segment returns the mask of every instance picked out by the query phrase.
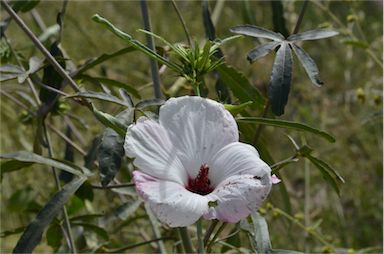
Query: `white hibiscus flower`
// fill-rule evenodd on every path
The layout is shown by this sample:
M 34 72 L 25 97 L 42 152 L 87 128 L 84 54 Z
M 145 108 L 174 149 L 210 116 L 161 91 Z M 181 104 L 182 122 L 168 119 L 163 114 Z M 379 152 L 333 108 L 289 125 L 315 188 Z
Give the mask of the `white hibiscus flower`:
M 231 114 L 218 102 L 208 99 L 197 97 L 184 96 L 170 99 L 160 108 L 159 117 L 159 122 L 143 117 L 139 118 L 137 123 L 130 126 L 127 132 L 124 146 L 127 157 L 135 158 L 133 163 L 139 170 L 133 171 L 133 177 L 138 194 L 147 202 L 160 221 L 172 227 L 188 226 L 194 223 L 202 216 L 206 219 L 217 219 L 228 222 L 234 223 L 246 217 L 260 206 L 269 193 L 272 184 L 271 171 L 270 167 L 260 159 L 257 150 L 252 146 L 238 142 L 239 138 L 237 125 Z

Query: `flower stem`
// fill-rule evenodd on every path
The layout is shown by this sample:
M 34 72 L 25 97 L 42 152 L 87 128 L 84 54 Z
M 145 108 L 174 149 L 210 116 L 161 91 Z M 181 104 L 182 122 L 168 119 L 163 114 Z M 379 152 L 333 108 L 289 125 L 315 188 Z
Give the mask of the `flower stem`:
M 202 234 L 203 236 L 202 229 L 202 220 L 201 218 L 197 221 L 196 225 L 197 231 L 198 247 L 198 253 L 204 254 L 205 253 L 203 237 Z
M 180 11 L 177 6 L 175 0 L 172 0 L 172 4 L 176 12 L 181 23 L 187 39 L 189 45 L 191 46 L 192 44 L 190 35 L 185 22 L 182 16 Z
M 192 243 L 190 237 L 188 233 L 187 227 L 180 227 L 179 230 L 180 237 L 184 248 L 185 253 L 190 253 L 194 252 L 193 250 Z
M 219 228 L 215 234 L 213 238 L 209 243 L 207 246 L 207 253 L 210 253 L 213 245 L 215 241 L 218 237 L 220 234 L 228 224 L 229 223 L 223 222 L 221 226 Z
M 212 233 L 216 227 L 219 221 L 216 219 L 214 220 L 213 221 L 212 219 L 211 224 L 206 232 L 204 239 L 204 245 L 208 245 L 207 244 Z
M 305 11 L 308 4 L 308 0 L 304 0 L 306 1 L 304 2 L 300 13 L 295 27 L 293 33 L 294 34 L 298 33 L 302 20 L 304 16 Z

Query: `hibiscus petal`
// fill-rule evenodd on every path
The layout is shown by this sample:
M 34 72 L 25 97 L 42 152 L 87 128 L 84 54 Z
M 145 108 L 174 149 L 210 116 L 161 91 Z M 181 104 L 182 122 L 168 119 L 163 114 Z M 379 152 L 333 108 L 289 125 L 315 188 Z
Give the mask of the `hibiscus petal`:
M 204 196 L 199 195 L 186 190 L 184 186 L 174 182 L 161 180 L 137 171 L 133 171 L 133 177 L 137 191 L 142 198 L 149 203 L 151 208 L 159 220 L 163 223 L 167 224 L 171 227 L 179 227 L 191 225 L 197 221 L 202 215 L 208 211 L 208 199 Z
M 237 175 L 230 177 L 221 183 L 213 192 L 206 196 L 212 202 L 208 212 L 204 214 L 204 218 L 209 219 L 217 219 L 232 223 L 235 223 L 246 217 L 252 212 L 256 211 L 260 206 L 267 196 L 271 188 L 272 183 L 271 182 L 270 174 L 266 173 L 261 177 L 250 175 Z
M 209 178 L 211 182 L 212 186 L 217 186 L 224 180 L 229 177 L 235 175 L 239 175 L 248 174 L 261 177 L 268 173 L 269 174 L 271 170 L 269 166 L 265 162 L 261 160 L 257 151 L 253 146 L 243 143 L 238 142 L 234 142 L 224 147 L 213 156 L 209 162 L 207 162 L 208 166 L 210 169 L 209 174 Z
M 150 175 L 161 179 L 174 181 L 184 185 L 187 182 L 188 178 L 183 166 L 175 152 L 176 148 L 172 144 L 171 140 L 170 140 L 166 130 L 159 124 L 155 121 L 142 117 L 136 122 L 138 123 L 132 125 L 128 128 L 125 140 L 124 147 L 126 155 L 131 158 L 135 158 L 133 164 L 143 172 Z
M 223 147 L 230 143 L 238 141 L 238 130 L 236 122 L 230 113 L 225 109 L 223 105 L 213 100 L 192 96 L 182 96 L 184 97 L 173 98 L 169 99 L 160 109 L 159 122 L 168 132 L 173 144 L 177 147 L 178 155 L 190 177 L 194 178 L 198 173 L 201 165 L 205 163 L 218 151 Z

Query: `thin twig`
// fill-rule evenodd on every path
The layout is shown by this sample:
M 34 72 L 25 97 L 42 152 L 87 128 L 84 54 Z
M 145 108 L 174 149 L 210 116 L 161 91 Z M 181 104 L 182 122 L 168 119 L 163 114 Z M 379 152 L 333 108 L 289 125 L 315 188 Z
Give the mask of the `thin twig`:
M 133 187 L 136 185 L 133 183 L 126 183 L 128 184 L 123 184 L 109 185 L 105 186 L 95 185 L 91 185 L 92 188 L 97 189 L 113 189 L 120 188 Z
M 185 34 L 189 45 L 192 46 L 192 43 L 190 35 L 186 25 L 185 21 L 182 16 L 180 11 L 177 6 L 175 0 L 172 0 L 172 4 L 176 12 L 181 23 Z
M 214 236 L 212 240 L 208 243 L 207 248 L 207 253 L 211 253 L 211 248 L 212 250 L 213 245 L 220 234 L 228 224 L 229 223 L 223 222 L 222 224 L 217 231 Z
M 204 245 L 206 246 L 212 233 L 217 225 L 219 221 L 215 219 L 216 220 L 212 220 L 210 225 L 207 231 L 206 232 L 204 239 Z
M 68 239 L 70 244 L 70 246 L 69 246 L 72 251 L 72 253 L 77 253 L 75 242 L 71 231 L 71 227 L 68 214 L 65 205 L 64 205 L 62 209 L 64 220 L 64 224 L 66 228 L 67 232 Z M 53 158 L 53 150 L 48 133 L 46 124 L 44 119 L 42 122 L 43 127 L 43 131 L 47 145 L 48 150 L 48 154 L 50 158 Z M 52 170 L 56 186 L 59 191 L 62 189 L 61 186 L 58 174 L 56 168 L 52 167 Z
M 256 145 L 261 133 L 264 128 L 264 125 L 259 125 L 257 129 L 256 130 L 253 140 L 253 145 Z M 269 109 L 270 104 L 269 99 L 267 99 L 262 113 L 262 117 L 266 117 L 267 114 Z
M 162 94 L 161 93 L 160 84 L 160 80 L 158 64 L 154 59 L 150 58 L 150 62 L 152 78 L 154 87 L 155 98 L 161 98 Z M 141 0 L 140 3 L 143 19 L 144 25 L 144 29 L 150 32 L 151 32 L 151 27 L 150 18 L 148 12 L 148 8 L 146 0 Z M 147 45 L 150 50 L 155 51 L 155 45 L 154 40 L 152 36 L 148 34 L 146 34 Z
M 0 93 L 2 94 L 16 104 L 27 111 L 29 113 L 33 115 L 35 115 L 35 112 L 34 112 L 27 106 L 22 103 L 13 96 L 7 92 L 1 89 L 0 88 Z
M 80 92 L 80 90 L 76 83 L 62 67 L 50 53 L 33 33 L 27 26 L 24 22 L 13 10 L 5 0 L 1 0 L 1 3 L 4 8 L 8 13 L 15 21 L 19 26 L 27 35 L 32 41 L 35 45 L 43 54 L 49 62 L 54 68 L 69 84 L 75 92 Z
M 84 156 L 86 156 L 86 152 L 79 146 L 75 143 L 67 136 L 51 124 L 47 123 L 48 128 L 49 128 L 54 132 L 66 142 L 69 144 L 81 154 Z
M 153 242 L 156 242 L 166 240 L 171 240 L 174 238 L 170 237 L 160 237 L 162 238 L 157 238 L 150 240 L 135 244 L 131 245 L 130 245 L 116 249 L 110 250 L 103 250 L 104 252 L 109 253 L 120 253 L 125 251 L 126 250 L 138 247 L 144 245 L 149 244 Z

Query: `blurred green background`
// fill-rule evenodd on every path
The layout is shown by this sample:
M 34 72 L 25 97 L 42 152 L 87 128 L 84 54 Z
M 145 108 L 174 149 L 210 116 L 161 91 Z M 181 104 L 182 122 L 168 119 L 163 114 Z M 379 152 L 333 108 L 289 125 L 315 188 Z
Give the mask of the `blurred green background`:
M 310 54 L 317 64 L 325 84 L 322 88 L 313 86 L 296 58 L 294 58 L 294 71 L 290 97 L 283 119 L 304 123 L 332 133 L 337 139 L 336 143 L 328 143 L 316 137 L 293 132 L 288 133 L 299 142 L 306 143 L 315 149 L 315 154 L 336 168 L 345 179 L 340 198 L 328 186 L 314 167 L 301 160 L 284 168 L 281 172 L 291 198 L 293 215 L 303 223 L 318 224 L 317 230 L 336 247 L 358 250 L 374 247 L 373 252 L 382 246 L 383 185 L 382 154 L 382 48 L 383 42 L 382 1 L 310 1 L 299 31 L 304 31 L 322 27 L 332 27 L 340 31 L 340 35 L 333 38 L 302 43 L 302 47 Z M 105 17 L 118 27 L 144 42 L 145 36 L 135 30 L 143 27 L 139 1 L 70 1 L 66 13 L 61 45 L 72 62 L 77 66 L 88 58 L 115 51 L 128 45 L 91 20 L 92 15 L 97 13 Z M 8 232 L 27 225 L 36 215 L 37 209 L 49 200 L 55 191 L 54 182 L 48 172 L 35 166 L 29 169 L 5 174 L 1 183 L 1 232 Z M 271 1 L 209 1 L 218 38 L 225 38 L 232 35 L 229 31 L 230 27 L 251 22 L 258 26 L 273 29 Z M 104 74 L 111 78 L 133 85 L 147 98 L 153 97 L 148 59 L 142 53 L 133 52 L 104 63 L 102 68 L 95 68 L 89 72 L 99 76 Z M 21 150 L 32 151 L 35 137 L 35 126 L 30 123 L 22 123 L 21 118 L 26 113 L 6 97 L 1 95 L 1 154 Z M 265 94 L 274 57 L 270 54 L 251 65 L 246 61 L 246 55 L 257 43 L 248 36 L 227 43 L 222 47 L 226 62 L 243 72 L 247 78 Z M 320 243 L 300 228 L 267 210 L 267 219 L 273 247 L 311 252 L 322 251 Z M 170 1 L 148 1 L 153 32 L 174 43 L 186 41 L 182 27 Z M 94 199 L 93 203 L 72 199 L 69 208 L 72 215 L 90 212 L 111 213 L 121 202 L 114 192 L 94 190 Z M 200 1 L 176 1 L 193 39 L 199 42 L 205 38 Z M 276 162 L 293 155 L 294 150 L 283 130 L 267 127 L 261 136 Z M 12 47 L 26 59 L 32 56 L 43 57 L 13 21 L 6 32 Z M 82 139 L 75 140 L 85 149 L 91 141 L 103 128 L 89 113 L 75 105 L 71 105 L 69 111 L 87 122 L 87 127 L 80 127 Z M 54 25 L 62 5 L 62 1 L 41 1 L 34 10 L 48 27 Z M 293 31 L 303 1 L 284 1 L 284 15 L 288 30 Z M 115 225 L 106 223 L 105 228 L 116 242 L 135 242 L 136 236 L 129 235 L 133 229 L 143 227 L 140 223 L 130 228 L 123 227 L 117 232 Z M 17 233 L 0 239 L 2 253 L 10 252 L 21 234 Z M 42 31 L 29 12 L 19 14 L 36 35 L 41 35 Z M 14 93 L 27 89 L 25 84 L 19 85 L 15 80 L 1 84 L 1 89 Z M 164 91 L 172 88 L 177 77 L 172 72 L 165 72 L 161 79 Z M 276 207 L 284 209 L 278 187 L 274 187 L 268 201 Z M 52 134 L 56 157 L 63 158 L 65 145 L 58 137 Z M 51 123 L 65 133 L 65 129 L 59 117 L 52 117 Z M 2 45 L 2 64 L 15 62 L 12 56 L 7 55 Z M 43 241 L 35 252 L 50 252 L 53 250 Z M 99 103 L 101 110 L 116 113 L 116 108 L 110 105 Z M 215 98 L 213 84 L 208 83 L 211 97 Z M 190 93 L 185 89 L 180 89 L 174 96 Z M 75 161 L 82 165 L 82 157 L 76 153 Z M 310 175 L 305 181 L 305 172 L 306 167 Z M 2 9 L 1 13 L 2 19 L 8 15 Z M 126 180 L 122 174 L 121 181 Z

